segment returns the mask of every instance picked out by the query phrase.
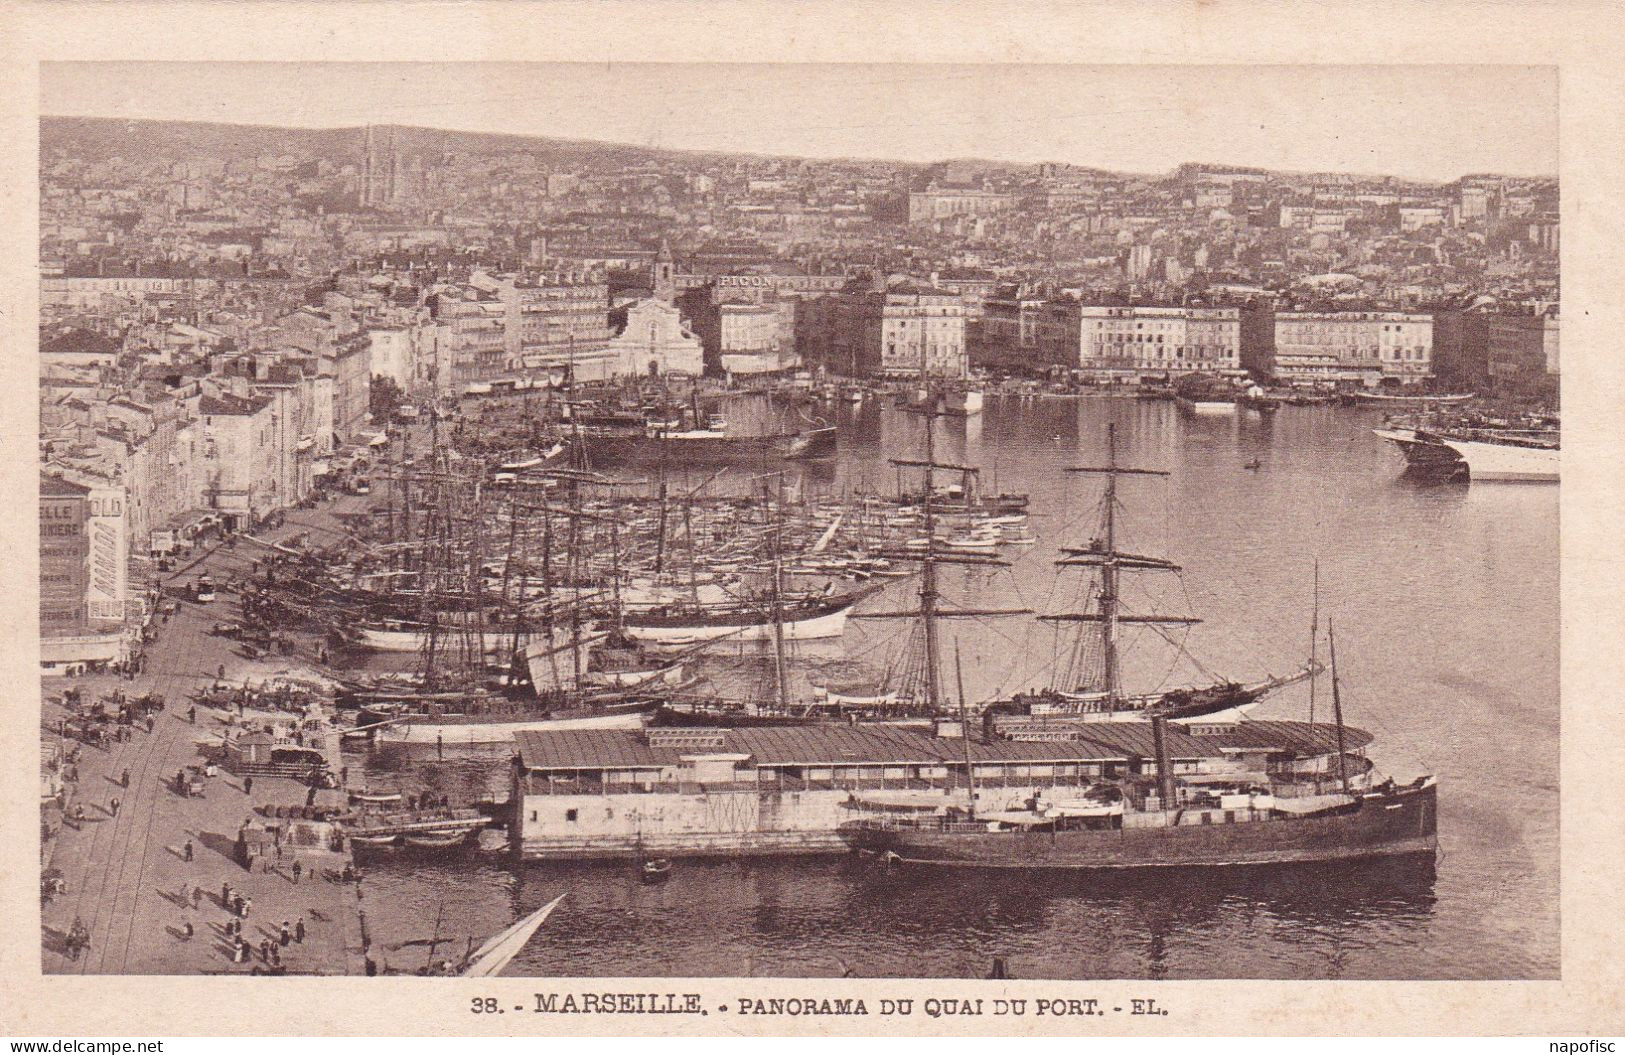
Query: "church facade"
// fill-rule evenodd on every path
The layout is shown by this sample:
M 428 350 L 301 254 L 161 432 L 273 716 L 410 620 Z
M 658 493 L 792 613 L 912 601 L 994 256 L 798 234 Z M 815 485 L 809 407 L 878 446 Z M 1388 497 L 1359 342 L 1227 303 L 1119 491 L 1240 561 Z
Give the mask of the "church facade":
M 701 339 L 686 327 L 676 304 L 676 270 L 674 258 L 668 245 L 663 242 L 653 268 L 652 295 L 626 307 L 626 324 L 610 339 L 606 351 L 611 369 L 616 376 L 655 376 L 669 374 L 700 376 L 705 368 Z

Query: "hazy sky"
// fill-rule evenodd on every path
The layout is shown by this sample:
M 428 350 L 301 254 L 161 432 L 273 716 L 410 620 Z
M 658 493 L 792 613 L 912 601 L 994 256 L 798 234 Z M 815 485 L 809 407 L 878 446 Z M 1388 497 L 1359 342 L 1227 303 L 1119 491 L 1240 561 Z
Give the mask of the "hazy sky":
M 150 118 L 325 127 L 385 123 L 556 136 L 657 146 L 812 156 L 856 156 L 928 161 L 959 157 L 1068 162 L 1129 171 L 1164 171 L 1183 161 L 1390 174 L 1444 180 L 1470 172 L 1549 175 L 1558 172 L 1556 71 L 1549 67 L 1473 66 L 1186 66 L 563 64 L 439 63 L 91 63 L 43 63 L 40 106 L 44 114 Z

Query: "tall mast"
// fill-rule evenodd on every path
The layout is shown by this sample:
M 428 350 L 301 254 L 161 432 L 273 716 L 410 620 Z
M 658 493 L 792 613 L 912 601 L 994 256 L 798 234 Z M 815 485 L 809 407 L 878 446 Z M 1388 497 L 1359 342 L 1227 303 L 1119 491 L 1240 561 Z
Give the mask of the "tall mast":
M 1310 649 L 1309 654 L 1309 724 L 1313 726 L 1315 715 L 1318 663 L 1318 559 L 1314 565 L 1314 578 Z
M 1109 423 L 1107 427 L 1107 459 L 1105 494 L 1105 550 L 1108 556 L 1102 567 L 1102 583 L 1100 599 L 1100 612 L 1102 616 L 1102 639 L 1108 704 L 1114 709 L 1122 695 L 1117 642 L 1119 571 L 1116 558 L 1115 520 L 1117 467 L 1115 433 L 1115 423 Z
M 772 605 L 772 623 L 774 631 L 774 651 L 777 697 L 780 713 L 787 713 L 789 704 L 782 595 L 782 581 L 783 477 L 781 472 L 777 479 L 778 492 L 774 516 L 772 579 L 771 593 Z
M 1338 756 L 1338 766 L 1340 781 L 1345 794 L 1350 793 L 1350 789 L 1345 748 L 1345 734 L 1340 697 L 1340 690 L 1335 651 L 1335 640 L 1331 620 L 1328 618 L 1328 637 L 1330 657 L 1332 694 Z
M 925 464 L 923 514 L 926 543 L 922 565 L 921 585 L 919 593 L 925 640 L 927 707 L 932 715 L 938 712 L 942 696 L 940 686 L 938 629 L 936 621 L 938 596 L 936 573 L 936 535 L 933 509 L 935 460 L 934 441 L 934 421 L 937 411 L 936 399 L 930 389 L 929 367 L 926 357 L 926 344 L 922 335 L 920 347 L 920 381 L 924 393 L 925 439 Z
M 969 816 L 974 820 L 975 808 L 975 790 L 974 773 L 970 742 L 970 727 L 968 715 L 968 706 L 964 686 L 958 636 L 954 640 L 956 678 L 959 701 L 961 736 L 963 744 L 967 783 L 967 805 Z
M 568 563 L 571 579 L 571 609 L 570 613 L 572 670 L 572 688 L 579 690 L 583 671 L 581 649 L 581 620 L 580 616 L 582 564 L 580 558 L 582 550 L 579 529 L 580 497 L 580 481 L 572 477 L 570 484 L 569 552 Z
M 1164 559 L 1118 551 L 1115 521 L 1117 478 L 1122 475 L 1168 476 L 1166 471 L 1125 467 L 1117 463 L 1115 425 L 1107 424 L 1107 465 L 1098 467 L 1072 467 L 1067 471 L 1103 475 L 1107 478 L 1104 493 L 1104 537 L 1093 540 L 1087 549 L 1063 548 L 1064 557 L 1057 563 L 1063 566 L 1084 565 L 1099 567 L 1101 585 L 1097 611 L 1085 613 L 1057 613 L 1039 617 L 1044 620 L 1094 622 L 1100 623 L 1106 696 L 1109 709 L 1116 710 L 1124 697 L 1121 681 L 1118 635 L 1119 624 L 1124 622 L 1169 625 L 1186 625 L 1201 622 L 1197 618 L 1160 615 L 1124 615 L 1120 608 L 1120 574 L 1122 570 L 1148 570 L 1179 571 L 1178 566 Z
M 697 607 L 700 603 L 697 578 L 696 559 L 697 552 L 694 542 L 691 511 L 693 492 L 689 491 L 684 495 L 683 515 L 685 539 L 688 547 L 687 566 L 687 576 L 691 601 Z M 662 515 L 664 518 L 664 490 L 662 496 Z

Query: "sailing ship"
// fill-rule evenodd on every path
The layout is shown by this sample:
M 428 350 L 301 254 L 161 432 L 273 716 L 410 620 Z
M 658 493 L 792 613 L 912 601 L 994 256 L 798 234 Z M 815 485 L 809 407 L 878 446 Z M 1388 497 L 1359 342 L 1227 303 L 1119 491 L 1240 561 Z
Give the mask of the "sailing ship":
M 490 502 L 483 472 L 455 474 L 435 432 L 430 472 L 417 475 L 426 485 L 419 513 L 420 545 L 406 552 L 418 555 L 412 573 L 418 586 L 419 616 L 409 635 L 419 648 L 418 671 L 407 686 L 379 685 L 345 697 L 361 708 L 355 731 L 365 731 L 376 744 L 444 746 L 504 745 L 519 731 L 538 728 L 565 729 L 637 728 L 661 702 L 636 686 L 592 685 L 585 678 L 594 649 L 610 635 L 587 613 L 601 591 L 586 592 L 588 543 L 608 534 L 607 559 L 612 570 L 618 563 L 621 525 L 617 518 L 584 511 L 580 498 L 582 485 L 611 482 L 582 469 L 533 469 L 507 489 L 506 501 Z M 527 596 L 531 564 L 521 556 L 539 525 L 542 554 L 540 596 Z M 494 590 L 488 580 L 488 547 L 502 539 L 490 531 L 493 522 L 508 529 L 496 565 L 501 577 Z M 558 587 L 553 572 L 554 526 L 563 519 L 562 545 L 568 563 Z M 562 508 L 531 497 L 538 488 L 562 485 L 569 491 L 568 505 Z M 509 659 L 505 666 L 487 662 L 492 654 Z
M 1132 613 L 1122 609 L 1121 592 L 1123 573 L 1150 572 L 1180 574 L 1181 566 L 1158 556 L 1124 551 L 1120 548 L 1118 477 L 1167 477 L 1166 471 L 1125 466 L 1118 463 L 1115 425 L 1107 424 L 1106 465 L 1073 467 L 1068 472 L 1104 477 L 1100 530 L 1085 546 L 1062 546 L 1058 568 L 1091 568 L 1096 575 L 1083 592 L 1095 602 L 1083 610 L 1040 614 L 1040 621 L 1077 626 L 1081 632 L 1067 650 L 1070 660 L 1059 672 L 1073 684 L 1059 684 L 988 705 L 987 721 L 1012 717 L 1090 722 L 1142 720 L 1148 717 L 1238 719 L 1270 692 L 1314 676 L 1320 669 L 1312 656 L 1307 666 L 1283 676 L 1269 676 L 1249 684 L 1226 680 L 1210 685 L 1155 692 L 1129 693 L 1122 687 L 1120 634 L 1124 627 L 1189 627 L 1202 621 L 1189 615 Z

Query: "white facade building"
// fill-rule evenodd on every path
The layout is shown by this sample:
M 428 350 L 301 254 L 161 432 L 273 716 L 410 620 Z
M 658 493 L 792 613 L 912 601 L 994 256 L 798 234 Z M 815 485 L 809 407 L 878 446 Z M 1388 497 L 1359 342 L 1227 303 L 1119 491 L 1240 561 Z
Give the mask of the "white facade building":
M 1103 376 L 1228 371 L 1240 368 L 1240 314 L 1237 308 L 1129 307 L 1079 305 L 1076 309 L 1076 366 L 1085 372 Z

